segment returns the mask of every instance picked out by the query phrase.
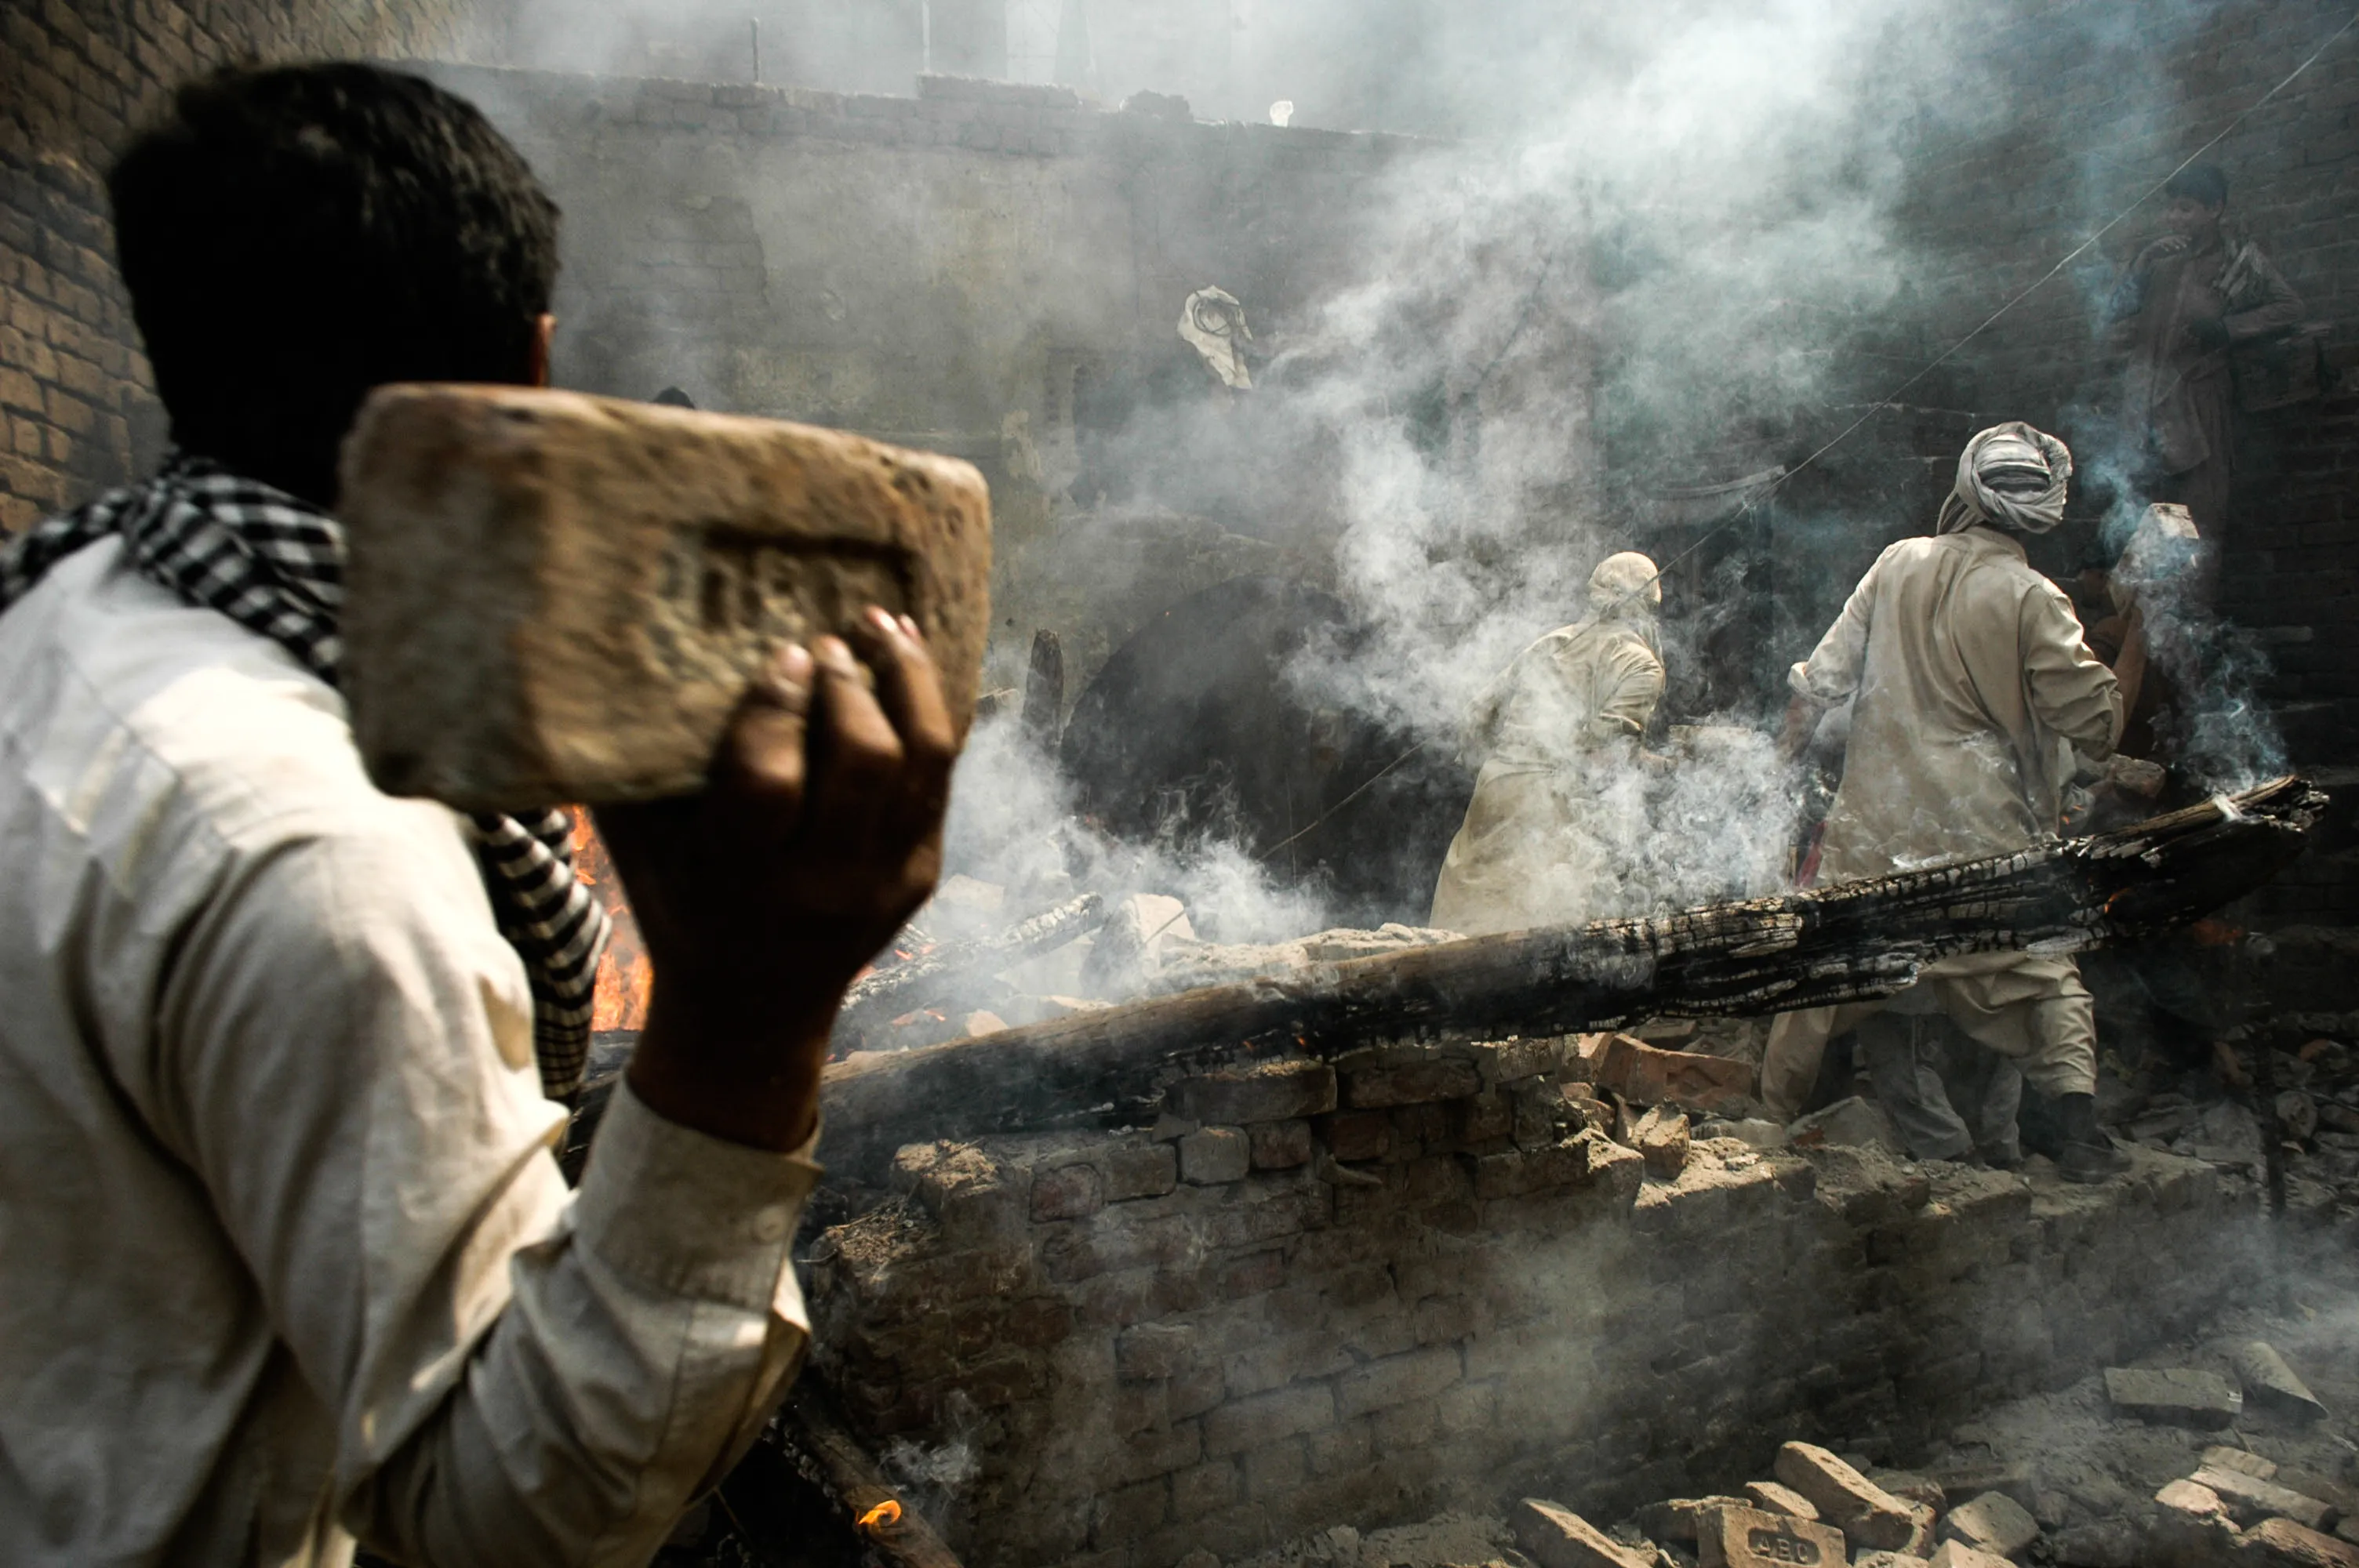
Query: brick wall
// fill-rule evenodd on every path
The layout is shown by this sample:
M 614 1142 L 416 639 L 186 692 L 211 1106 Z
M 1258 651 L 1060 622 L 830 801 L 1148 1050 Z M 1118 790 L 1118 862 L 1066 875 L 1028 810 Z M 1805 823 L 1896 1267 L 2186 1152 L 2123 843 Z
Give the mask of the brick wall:
M 991 685 L 1019 685 L 1035 628 L 1063 633 L 1070 697 L 1139 620 L 1115 585 L 1082 595 L 1025 563 L 1109 558 L 1092 488 L 1079 483 L 1078 428 L 1093 384 L 1149 384 L 1172 414 L 1166 454 L 1180 467 L 1191 410 L 1219 417 L 1230 405 L 1174 330 L 1189 293 L 1216 284 L 1244 300 L 1258 347 L 1274 351 L 1360 264 L 1356 225 L 1398 161 L 1430 145 L 1398 136 L 1238 124 L 1087 108 L 1071 90 L 940 76 L 920 78 L 913 97 L 453 67 L 436 78 L 478 103 L 527 155 L 566 211 L 555 372 L 562 384 L 641 399 L 677 384 L 701 406 L 842 427 L 973 460 L 992 483 L 999 559 Z M 1238 517 L 1196 512 L 1183 496 L 1159 492 L 1150 507 L 1182 535 L 1300 527 L 1305 482 L 1250 494 Z M 1250 463 L 1269 409 L 1249 401 L 1192 468 L 1213 472 Z M 1292 477 L 1308 467 L 1292 449 L 1260 457 Z M 1186 588 L 1166 581 L 1143 613 L 1158 611 Z
M 1958 1167 L 1906 1167 L 1842 1148 L 1799 1156 L 1701 1141 L 1676 1180 L 1647 1175 L 1639 1156 L 1564 1115 L 1576 1058 L 1552 1040 L 1400 1051 L 1177 1083 L 1158 1130 L 1021 1136 L 903 1149 L 894 1176 L 906 1197 L 821 1236 L 809 1273 L 820 1368 L 859 1433 L 912 1475 L 966 1478 L 907 1493 L 944 1519 L 963 1559 L 983 1568 L 1167 1568 L 1200 1547 L 1224 1560 L 1340 1522 L 1364 1528 L 1536 1493 L 1607 1519 L 1664 1496 L 1705 1496 L 1765 1469 L 1777 1442 L 1800 1436 L 1900 1461 L 1982 1405 L 2069 1381 L 2187 1331 L 2231 1295 L 2250 1229 L 2211 1167 L 2142 1151 L 2133 1178 L 2089 1189 Z
M 163 434 L 125 297 L 114 276 L 102 179 L 109 157 L 171 86 L 218 63 L 245 59 L 448 55 L 489 37 L 473 0 L 381 0 L 365 7 L 339 0 L 14 0 L 0 10 L 0 531 L 13 531 L 126 477 L 160 445 Z

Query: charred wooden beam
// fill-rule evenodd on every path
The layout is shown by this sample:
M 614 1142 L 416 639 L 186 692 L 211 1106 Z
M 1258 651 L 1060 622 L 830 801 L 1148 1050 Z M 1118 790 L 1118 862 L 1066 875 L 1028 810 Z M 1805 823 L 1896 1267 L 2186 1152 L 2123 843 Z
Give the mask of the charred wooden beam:
M 952 993 L 976 977 L 995 973 L 1078 939 L 1104 923 L 1101 896 L 1093 892 L 1053 907 L 991 936 L 950 945 L 866 977 L 852 988 L 840 1012 L 834 1036 L 840 1049 L 856 1045 L 863 1033 L 901 1013 Z
M 1937 958 L 1991 950 L 2071 951 L 2158 933 L 2195 920 L 2262 884 L 2293 859 L 2326 801 L 2307 781 L 2290 777 L 2105 834 L 1817 890 L 1702 907 L 1665 916 L 1482 936 L 1210 987 L 908 1052 L 855 1055 L 827 1069 L 830 1164 L 875 1181 L 902 1143 L 1025 1128 L 1150 1098 L 1175 1070 L 1205 1065 L 1274 1035 L 1330 1057 L 1374 1042 L 1414 1034 L 1492 1038 L 1604 1030 L 1652 1016 L 1756 1015 L 1893 994 Z

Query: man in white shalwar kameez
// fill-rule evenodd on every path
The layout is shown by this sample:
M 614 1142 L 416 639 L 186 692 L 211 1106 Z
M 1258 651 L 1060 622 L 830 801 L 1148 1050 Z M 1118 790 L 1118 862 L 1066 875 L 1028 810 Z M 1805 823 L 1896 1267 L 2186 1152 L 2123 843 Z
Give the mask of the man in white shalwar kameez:
M 1632 914 L 1625 881 L 1647 823 L 1637 742 L 1665 688 L 1656 623 L 1662 595 L 1655 564 L 1644 555 L 1627 551 L 1609 557 L 1592 573 L 1590 618 L 1550 633 L 1526 647 L 1478 702 L 1470 717 L 1467 753 L 1480 767 L 1475 792 L 1438 879 L 1430 924 L 1440 929 L 1477 935 Z
M 2051 530 L 2060 519 L 2072 463 L 2064 443 L 2017 421 L 1982 431 L 1968 443 L 1934 535 L 1903 539 L 1882 553 L 1810 658 L 1788 676 L 1801 716 L 1850 698 L 1855 701 L 1842 784 L 1824 827 L 1817 880 L 1823 885 L 2026 848 L 2057 836 L 2076 750 L 2093 761 L 2110 755 L 2121 732 L 2121 705 L 2114 676 L 2088 648 L 2066 594 L 2027 564 L 2021 536 Z M 1888 1000 L 1784 1014 L 1775 1023 L 1762 1071 L 1762 1098 L 1790 1118 L 1810 1092 L 1827 1038 L 1854 1026 L 1886 1102 L 1897 1102 L 1913 1151 L 1922 1157 L 1960 1158 L 1997 1140 L 1996 1129 L 1972 1130 L 1950 1108 L 1930 1063 L 1917 1057 L 1928 1033 L 1910 1020 L 1940 1012 L 1973 1041 L 2011 1060 L 2031 1084 L 2060 1099 L 2066 1140 L 2059 1168 L 2070 1180 L 2102 1181 L 2126 1165 L 2094 1121 L 2095 1046 L 2093 1005 L 2072 958 L 2011 952 L 1962 956 L 1928 966 L 1917 984 Z

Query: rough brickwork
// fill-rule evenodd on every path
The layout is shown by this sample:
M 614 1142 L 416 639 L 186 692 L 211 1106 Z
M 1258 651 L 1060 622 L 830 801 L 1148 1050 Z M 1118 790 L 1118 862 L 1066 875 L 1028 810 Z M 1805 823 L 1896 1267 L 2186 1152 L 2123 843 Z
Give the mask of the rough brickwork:
M 1732 1141 L 1702 1141 L 1676 1181 L 1647 1177 L 1639 1156 L 1567 1116 L 1570 1058 L 1551 1041 L 1384 1053 L 1243 1081 L 1175 1086 L 1167 1102 L 1186 1111 L 1279 1119 L 1227 1129 L 1169 1119 L 1160 1132 L 1036 1135 L 903 1150 L 896 1175 L 905 1197 L 821 1237 L 810 1276 L 821 1368 L 856 1426 L 882 1449 L 965 1447 L 979 1469 L 938 1502 L 967 1560 L 983 1567 L 1166 1568 L 1201 1546 L 1224 1559 L 1339 1521 L 1366 1526 L 1536 1493 L 1607 1519 L 1654 1497 L 1702 1494 L 1765 1469 L 1777 1442 L 1797 1436 L 1899 1457 L 1984 1403 L 2070 1380 L 2182 1330 L 2222 1303 L 2236 1277 L 2232 1202 L 2209 1167 L 2142 1152 L 2135 1178 L 2093 1190 L 1944 1166 L 1938 1177 L 1851 1150 L 1766 1154 Z M 1233 1138 L 1237 1159 L 1190 1159 L 1214 1132 Z
M 1354 273 L 1357 228 L 1397 160 L 1430 145 L 1398 136 L 1235 124 L 1086 108 L 1071 90 L 929 75 L 908 97 L 452 67 L 435 76 L 480 104 L 522 149 L 566 211 L 555 367 L 560 384 L 639 399 L 677 385 L 703 407 L 822 423 L 973 460 L 992 484 L 997 566 L 992 685 L 1020 685 L 1034 629 L 1055 627 L 1065 640 L 1067 692 L 1075 697 L 1110 650 L 1178 596 L 1245 572 L 1301 569 L 1277 545 L 1172 512 L 1184 494 L 1129 513 L 1083 470 L 1093 412 L 1116 385 L 1179 409 L 1227 407 L 1223 394 L 1174 330 L 1188 295 L 1214 283 L 1245 300 L 1258 344 L 1270 348 Z M 1270 504 L 1254 521 L 1281 537 L 1303 525 L 1299 508 Z
M 459 50 L 483 36 L 483 7 L 465 0 L 382 0 L 364 7 L 342 0 L 23 0 L 0 8 L 0 532 L 12 531 L 123 478 L 161 441 L 161 426 L 124 294 L 115 276 L 102 180 L 108 159 L 170 87 L 213 65 L 242 59 L 407 57 Z

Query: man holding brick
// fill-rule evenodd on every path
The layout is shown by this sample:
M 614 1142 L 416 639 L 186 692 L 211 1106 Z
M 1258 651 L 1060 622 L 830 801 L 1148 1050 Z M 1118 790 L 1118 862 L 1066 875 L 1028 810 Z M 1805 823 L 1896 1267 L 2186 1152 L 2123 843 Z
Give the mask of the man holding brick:
M 178 448 L 157 478 L 39 527 L 0 557 L 0 1562 L 341 1564 L 355 1542 L 415 1563 L 641 1563 L 758 1429 L 800 1357 L 808 1330 L 788 1251 L 809 1189 L 826 1033 L 848 980 L 931 889 L 954 740 L 938 676 L 912 623 L 872 611 L 853 649 L 833 637 L 784 652 L 736 714 L 701 795 L 600 814 L 658 977 L 647 1027 L 574 1195 L 549 1157 L 582 1043 L 584 989 L 602 930 L 550 819 L 473 818 L 376 793 L 363 772 L 335 684 L 342 558 L 332 506 L 337 445 L 366 391 L 392 380 L 545 380 L 557 213 L 519 157 L 472 108 L 419 80 L 358 65 L 232 70 L 188 87 L 110 175 L 121 265 Z

